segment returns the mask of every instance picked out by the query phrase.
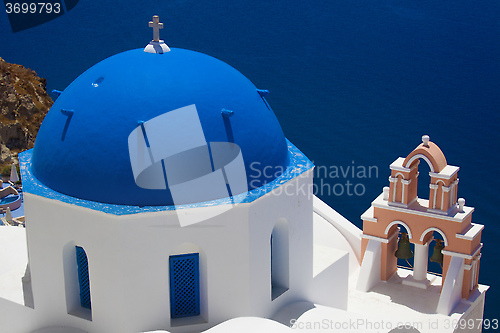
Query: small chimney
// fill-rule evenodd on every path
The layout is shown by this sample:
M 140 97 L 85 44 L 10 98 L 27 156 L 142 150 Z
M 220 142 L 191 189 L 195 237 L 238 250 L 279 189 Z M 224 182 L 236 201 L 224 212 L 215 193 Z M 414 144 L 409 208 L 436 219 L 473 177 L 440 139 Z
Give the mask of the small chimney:
M 428 142 L 429 144 L 429 139 L 430 139 L 428 135 L 423 135 L 422 138 L 423 145 L 426 147 L 429 147 Z
M 464 213 L 465 200 L 464 198 L 460 198 L 458 199 L 459 211 L 460 213 Z
M 389 192 L 390 188 L 386 186 L 386 187 L 383 188 L 383 200 L 388 201 L 389 199 Z

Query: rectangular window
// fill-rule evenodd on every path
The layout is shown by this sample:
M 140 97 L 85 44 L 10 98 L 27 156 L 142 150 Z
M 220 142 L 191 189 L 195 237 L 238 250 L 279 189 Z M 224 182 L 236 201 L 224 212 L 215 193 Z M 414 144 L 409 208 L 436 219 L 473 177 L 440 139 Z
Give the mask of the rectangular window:
M 89 278 L 88 269 L 88 260 L 85 251 L 82 247 L 76 246 L 76 257 L 78 269 L 78 275 L 80 294 L 80 301 L 83 308 L 91 309 L 91 299 Z
M 188 253 L 190 254 L 174 255 L 169 257 L 170 283 L 170 294 L 171 318 L 180 318 L 200 315 L 200 306 L 199 273 L 199 253 Z

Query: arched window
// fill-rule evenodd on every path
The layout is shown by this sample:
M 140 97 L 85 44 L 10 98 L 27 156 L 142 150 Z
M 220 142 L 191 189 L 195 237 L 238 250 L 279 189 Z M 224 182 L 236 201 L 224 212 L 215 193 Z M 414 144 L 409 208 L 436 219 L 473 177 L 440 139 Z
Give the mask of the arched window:
M 91 301 L 90 286 L 88 266 L 88 261 L 86 253 L 84 249 L 80 246 L 76 246 L 76 258 L 78 270 L 78 275 L 80 298 L 80 303 L 83 308 L 91 309 Z
M 285 292 L 289 287 L 289 235 L 288 224 L 286 220 L 280 219 L 273 229 L 270 240 L 271 256 L 271 294 L 273 300 Z
M 87 255 L 85 250 L 81 246 L 77 246 L 73 240 L 64 245 L 62 255 L 63 255 L 64 289 L 68 314 L 88 320 L 92 320 L 90 285 L 89 266 Z

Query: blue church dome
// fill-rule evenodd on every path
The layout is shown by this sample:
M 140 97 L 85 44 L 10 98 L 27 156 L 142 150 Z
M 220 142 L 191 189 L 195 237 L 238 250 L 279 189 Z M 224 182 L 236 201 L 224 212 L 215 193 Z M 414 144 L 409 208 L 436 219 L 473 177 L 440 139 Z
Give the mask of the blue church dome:
M 288 163 L 288 148 L 283 132 L 274 114 L 258 90 L 244 75 L 225 63 L 214 58 L 197 52 L 172 48 L 170 52 L 162 54 L 148 53 L 138 49 L 117 54 L 98 63 L 79 76 L 60 95 L 46 116 L 38 133 L 33 151 L 31 170 L 33 174 L 41 183 L 58 192 L 77 198 L 104 203 L 138 206 L 158 206 L 193 203 L 189 196 L 179 200 L 173 200 L 171 184 L 168 180 L 163 188 L 140 180 L 139 167 L 134 168 L 133 155 L 137 153 L 131 147 L 138 136 L 146 150 L 144 159 L 153 158 L 153 146 L 163 151 L 179 151 L 178 146 L 183 146 L 191 135 L 204 138 L 209 148 L 211 142 L 229 142 L 239 147 L 246 172 L 245 189 L 252 190 L 269 182 L 279 176 L 279 170 L 285 170 Z M 173 125 L 165 115 L 180 114 L 188 109 L 196 116 L 192 123 L 201 125 L 200 133 L 195 133 L 199 127 L 181 123 L 174 131 L 180 135 L 172 136 Z M 207 201 L 221 198 L 211 191 L 206 195 L 195 196 L 195 202 Z M 168 179 L 168 168 L 162 160 L 154 171 Z M 153 121 L 163 118 L 163 123 L 157 128 L 154 138 L 150 135 Z M 245 191 L 241 186 L 229 193 L 233 196 Z M 212 171 L 218 168 L 211 154 Z M 191 168 L 187 165 L 181 168 Z M 226 173 L 225 178 L 231 177 Z

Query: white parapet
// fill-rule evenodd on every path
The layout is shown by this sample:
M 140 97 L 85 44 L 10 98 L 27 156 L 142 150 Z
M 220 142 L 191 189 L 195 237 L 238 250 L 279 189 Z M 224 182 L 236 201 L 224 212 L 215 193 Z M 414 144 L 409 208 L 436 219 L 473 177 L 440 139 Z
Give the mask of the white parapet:
M 361 262 L 361 241 L 362 231 L 358 228 L 352 223 L 336 211 L 325 203 L 320 199 L 314 195 L 313 200 L 313 207 L 314 213 L 316 213 L 335 227 L 349 243 L 358 261 Z
M 359 291 L 367 292 L 378 283 L 381 279 L 381 243 L 371 238 L 368 242 L 366 250 L 363 259 L 356 288 Z
M 464 258 L 463 258 L 454 255 L 451 259 L 449 266 L 443 286 L 437 308 L 437 313 L 445 315 L 450 315 L 454 307 L 460 302 L 461 298 L 462 285 L 463 281 L 464 263 Z

